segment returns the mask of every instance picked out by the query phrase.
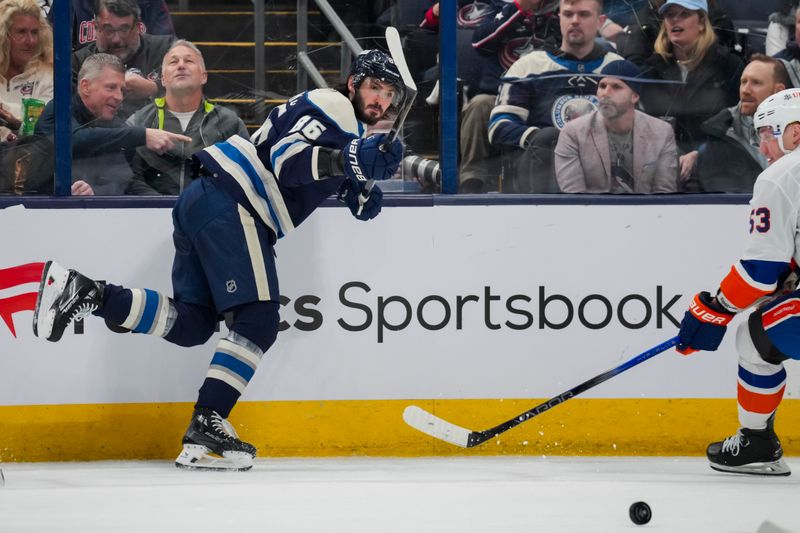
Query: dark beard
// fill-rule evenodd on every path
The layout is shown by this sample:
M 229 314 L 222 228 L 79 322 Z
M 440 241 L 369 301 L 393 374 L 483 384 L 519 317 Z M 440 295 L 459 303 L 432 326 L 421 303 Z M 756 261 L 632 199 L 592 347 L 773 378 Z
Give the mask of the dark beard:
M 365 123 L 370 126 L 375 125 L 379 120 L 383 118 L 383 114 L 375 118 L 373 118 L 365 114 L 365 104 L 358 91 L 356 91 L 353 100 L 353 104 L 355 113 L 358 120 Z

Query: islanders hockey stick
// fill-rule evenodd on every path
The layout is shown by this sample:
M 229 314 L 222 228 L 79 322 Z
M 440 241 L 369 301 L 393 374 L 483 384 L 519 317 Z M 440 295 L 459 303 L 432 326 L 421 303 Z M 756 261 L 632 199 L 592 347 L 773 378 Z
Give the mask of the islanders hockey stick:
M 417 88 L 409 70 L 403 52 L 400 37 L 396 28 L 390 26 L 386 28 L 385 37 L 390 54 L 398 69 L 405 87 L 403 100 L 401 104 L 400 109 L 390 131 L 381 145 L 381 150 L 386 151 L 389 145 L 394 141 L 402 127 L 416 97 L 417 93 Z
M 433 437 L 464 448 L 469 448 L 479 445 L 556 406 L 661 353 L 676 345 L 680 339 L 676 336 L 638 355 L 618 366 L 594 377 L 556 396 L 517 416 L 489 429 L 482 431 L 473 431 L 448 422 L 425 410 L 413 405 L 405 408 L 403 415 L 404 421 L 410 426 Z

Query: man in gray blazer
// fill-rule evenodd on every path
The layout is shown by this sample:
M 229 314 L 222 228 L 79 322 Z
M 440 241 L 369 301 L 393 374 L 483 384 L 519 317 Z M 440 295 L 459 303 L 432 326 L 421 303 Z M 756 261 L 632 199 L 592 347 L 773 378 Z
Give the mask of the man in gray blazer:
M 670 193 L 678 191 L 678 155 L 672 127 L 667 123 L 635 109 L 641 88 L 640 71 L 633 63 L 626 60 L 612 62 L 603 69 L 597 90 L 599 105 L 596 111 L 567 123 L 561 131 L 555 151 L 555 166 L 557 182 L 563 193 Z

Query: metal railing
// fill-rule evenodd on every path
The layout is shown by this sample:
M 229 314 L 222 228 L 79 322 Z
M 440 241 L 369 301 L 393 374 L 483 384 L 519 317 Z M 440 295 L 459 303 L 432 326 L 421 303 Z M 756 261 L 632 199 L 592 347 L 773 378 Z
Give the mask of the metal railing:
M 297 84 L 297 92 L 302 92 L 308 89 L 308 77 L 311 77 L 317 87 L 321 88 L 329 86 L 308 55 L 308 0 L 297 0 L 297 59 L 298 63 Z M 341 72 L 348 72 L 352 57 L 359 54 L 363 49 L 342 20 L 327 0 L 315 0 L 316 5 L 325 18 L 329 21 L 342 40 L 342 45 L 340 49 L 340 66 Z

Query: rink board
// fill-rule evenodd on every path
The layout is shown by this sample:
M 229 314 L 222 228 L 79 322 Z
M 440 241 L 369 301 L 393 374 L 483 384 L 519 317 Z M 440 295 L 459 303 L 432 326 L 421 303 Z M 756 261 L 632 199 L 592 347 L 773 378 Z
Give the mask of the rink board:
M 749 208 L 745 205 L 504 205 L 388 208 L 370 224 L 354 221 L 346 209 L 324 208 L 276 247 L 281 288 L 283 329 L 231 418 L 265 455 L 416 455 L 463 453 L 419 435 L 401 423 L 402 408 L 416 402 L 472 429 L 486 429 L 621 363 L 672 336 L 692 294 L 702 289 L 714 290 L 744 246 Z M 0 347 L 0 430 L 4 436 L 0 461 L 172 457 L 215 345 L 225 328 L 204 346 L 186 350 L 143 335 L 113 333 L 94 316 L 55 345 L 32 337 L 29 310 L 2 314 L 3 305 L 35 290 L 35 283 L 0 289 Z M 709 440 L 730 434 L 736 428 L 736 360 L 732 330 L 718 352 L 685 357 L 667 352 L 486 445 L 465 453 L 604 454 L 699 454 Z M 54 210 L 10 208 L 0 211 L 0 224 L 7 230 L 0 239 L 0 270 L 52 258 L 99 279 L 169 293 L 172 252 L 169 209 L 78 209 Z M 797 367 L 790 364 L 786 397 L 778 423 L 788 453 L 800 453 Z M 714 220 L 713 229 L 703 229 L 703 220 Z

